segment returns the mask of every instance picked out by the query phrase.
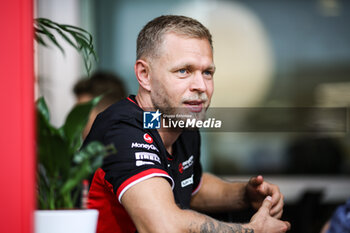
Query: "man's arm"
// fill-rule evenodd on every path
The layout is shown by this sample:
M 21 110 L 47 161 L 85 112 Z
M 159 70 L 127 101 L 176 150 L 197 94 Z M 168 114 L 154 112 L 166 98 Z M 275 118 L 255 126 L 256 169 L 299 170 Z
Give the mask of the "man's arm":
M 270 233 L 285 232 L 289 227 L 289 223 L 278 220 L 269 216 L 269 210 L 272 204 L 270 200 L 266 199 L 263 205 L 260 209 L 253 217 L 250 223 L 246 224 L 237 224 L 221 222 L 204 215 L 191 210 L 182 210 L 175 203 L 170 185 L 164 178 L 154 177 L 136 184 L 126 191 L 122 198 L 122 204 L 131 217 L 139 233 L 158 232 L 180 232 L 197 233 L 226 232 L 239 233 L 243 232 L 248 233 Z
M 207 173 L 203 173 L 202 177 L 201 186 L 198 192 L 192 197 L 191 202 L 191 208 L 200 211 L 208 212 L 227 211 L 243 209 L 249 207 L 249 204 L 245 194 L 246 194 L 246 187 L 247 183 L 240 182 L 232 183 L 224 181 L 213 175 Z
M 192 197 L 191 204 L 191 208 L 201 211 L 211 212 L 237 210 L 251 206 L 257 210 L 261 205 L 266 196 L 272 196 L 272 208 L 270 213 L 272 217 L 281 218 L 283 211 L 283 196 L 280 192 L 278 187 L 263 180 L 262 176 L 254 177 L 247 183 L 239 182 L 232 183 L 224 181 L 213 175 L 206 173 L 202 174 L 202 184 L 197 194 Z

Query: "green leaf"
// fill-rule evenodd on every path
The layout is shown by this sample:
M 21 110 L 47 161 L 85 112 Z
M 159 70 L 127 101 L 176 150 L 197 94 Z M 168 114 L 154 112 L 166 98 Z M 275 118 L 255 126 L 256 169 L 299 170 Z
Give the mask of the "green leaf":
M 90 161 L 86 160 L 79 167 L 75 167 L 72 171 L 70 175 L 70 179 L 67 180 L 60 191 L 60 194 L 63 195 L 68 192 L 69 192 L 76 186 L 84 179 L 90 174 L 92 173 L 92 170 L 90 166 L 89 167 L 89 162 Z
M 46 47 L 47 45 L 43 39 L 39 34 L 36 34 L 35 36 L 35 40 L 40 44 Z
M 91 142 L 87 145 L 81 150 L 75 154 L 74 159 L 75 164 L 79 164 L 86 160 L 92 160 L 99 157 L 104 157 L 110 154 L 115 153 L 116 153 L 116 151 L 113 145 L 110 145 L 106 146 L 101 143 L 97 141 L 92 141 L 94 142 Z M 103 165 L 101 164 L 97 165 L 99 166 Z
M 102 166 L 103 158 L 108 155 L 117 151 L 115 149 L 113 145 L 105 146 L 101 143 L 96 141 L 91 142 L 85 147 L 80 151 L 74 155 L 74 165 L 67 180 L 60 191 L 60 195 L 65 195 L 66 192 L 70 192 L 73 188 L 81 183 L 83 179 L 84 179 L 93 173 L 98 167 Z
M 76 105 L 68 115 L 64 124 L 62 128 L 66 136 L 71 143 L 74 143 L 77 139 L 81 137 L 82 132 L 88 120 L 90 112 L 98 103 L 102 97 L 103 96 L 99 96 L 86 103 Z
M 86 70 L 89 76 L 90 75 L 91 67 L 92 63 L 90 58 L 93 57 L 97 62 L 97 56 L 93 44 L 93 38 L 91 34 L 87 31 L 81 28 L 75 26 L 62 24 L 57 23 L 45 18 L 37 18 L 34 22 L 35 28 L 34 26 L 35 32 L 35 38 L 38 42 L 40 44 L 47 46 L 47 45 L 42 37 L 38 36 L 40 34 L 47 37 L 50 41 L 64 53 L 62 46 L 58 43 L 54 34 L 49 31 L 51 30 L 57 32 L 60 36 L 80 53 L 83 59 Z M 84 50 L 88 51 L 87 54 Z M 74 42 L 72 39 L 70 38 L 74 38 Z
M 47 122 L 51 121 L 50 120 L 50 116 L 48 108 L 46 103 L 44 99 L 44 97 L 40 97 L 37 101 L 36 106 L 38 113 L 42 115 L 43 119 Z
M 63 48 L 62 47 L 57 41 L 56 37 L 48 30 L 42 25 L 38 25 L 41 30 L 43 33 L 43 34 L 47 36 L 50 41 L 60 49 L 63 54 L 65 53 Z
M 74 43 L 60 28 L 53 26 L 49 24 L 50 25 L 46 25 L 49 27 L 53 29 L 63 37 L 63 40 L 64 38 L 66 42 L 67 42 L 73 47 L 78 50 L 79 49 L 77 45 L 75 44 Z
M 53 127 L 49 121 L 49 111 L 45 102 L 44 98 L 39 98 L 36 104 L 37 110 L 37 134 L 39 146 L 37 150 L 38 152 L 38 162 L 46 169 L 46 178 L 52 178 L 60 175 L 60 173 L 65 173 L 64 168 L 69 169 L 72 158 L 73 155 L 69 152 L 69 143 L 67 143 L 67 140 L 59 129 Z

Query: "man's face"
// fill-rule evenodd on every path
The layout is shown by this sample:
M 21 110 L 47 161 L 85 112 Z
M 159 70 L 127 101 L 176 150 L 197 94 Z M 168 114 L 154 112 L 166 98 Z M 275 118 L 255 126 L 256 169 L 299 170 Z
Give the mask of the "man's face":
M 184 36 L 169 33 L 164 36 L 163 42 L 159 50 L 158 57 L 151 59 L 150 67 L 151 87 L 151 99 L 155 108 L 160 110 L 164 114 L 190 114 L 198 119 L 204 119 L 206 109 L 208 108 L 213 92 L 213 76 L 215 69 L 213 58 L 212 50 L 208 41 L 204 39 L 189 38 Z

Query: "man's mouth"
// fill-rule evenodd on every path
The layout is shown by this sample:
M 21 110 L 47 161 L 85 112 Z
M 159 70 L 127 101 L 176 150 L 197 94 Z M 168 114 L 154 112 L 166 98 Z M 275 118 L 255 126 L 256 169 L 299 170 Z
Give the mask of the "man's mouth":
M 187 108 L 192 112 L 193 112 L 197 113 L 202 111 L 203 107 L 203 101 L 199 100 L 195 100 L 191 101 L 185 101 L 184 103 L 186 108 Z

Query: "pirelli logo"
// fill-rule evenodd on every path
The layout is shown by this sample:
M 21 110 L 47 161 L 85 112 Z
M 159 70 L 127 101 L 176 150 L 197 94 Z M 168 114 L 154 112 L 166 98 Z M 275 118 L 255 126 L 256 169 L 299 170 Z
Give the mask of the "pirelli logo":
M 157 162 L 161 164 L 161 163 L 160 159 L 157 154 L 148 152 L 136 152 L 135 155 L 136 162 L 136 166 L 139 166 L 149 164 L 147 165 L 155 164 L 152 162 Z

